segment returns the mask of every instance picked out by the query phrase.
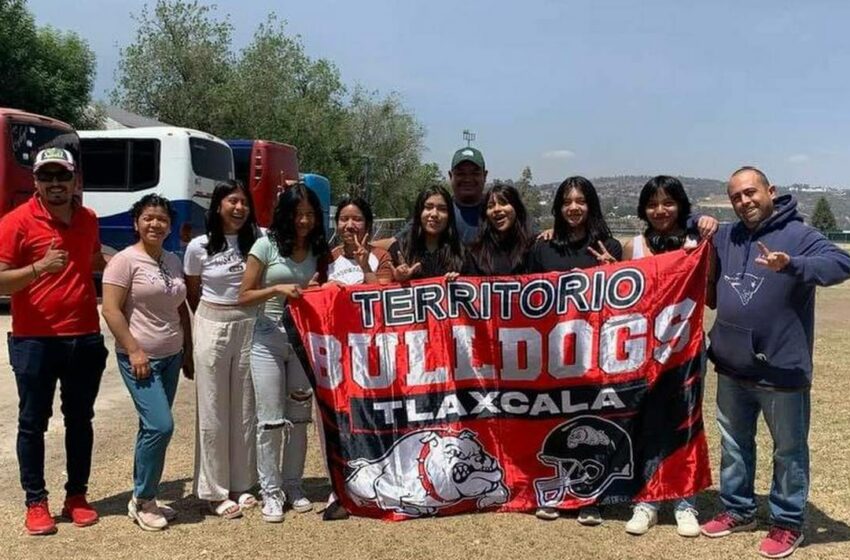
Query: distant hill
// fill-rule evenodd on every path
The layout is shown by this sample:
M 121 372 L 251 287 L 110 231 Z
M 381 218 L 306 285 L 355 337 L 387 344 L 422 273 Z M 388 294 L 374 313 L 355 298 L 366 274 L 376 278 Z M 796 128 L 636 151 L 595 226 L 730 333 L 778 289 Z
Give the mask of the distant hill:
M 609 219 L 611 227 L 620 230 L 636 230 L 642 227 L 636 216 L 637 201 L 640 190 L 651 176 L 624 176 L 598 177 L 591 180 L 599 193 L 604 211 Z M 850 230 L 850 191 L 833 188 L 812 187 L 806 184 L 794 184 L 787 186 L 777 186 L 779 194 L 791 193 L 797 198 L 800 212 L 808 219 L 813 210 L 818 199 L 822 196 L 827 199 L 835 216 L 839 229 Z M 726 182 L 721 180 L 686 177 L 678 177 L 682 182 L 695 209 L 701 213 L 714 216 L 721 221 L 732 221 L 736 219 L 726 194 Z M 559 183 L 537 184 L 541 194 L 541 200 L 550 205 Z

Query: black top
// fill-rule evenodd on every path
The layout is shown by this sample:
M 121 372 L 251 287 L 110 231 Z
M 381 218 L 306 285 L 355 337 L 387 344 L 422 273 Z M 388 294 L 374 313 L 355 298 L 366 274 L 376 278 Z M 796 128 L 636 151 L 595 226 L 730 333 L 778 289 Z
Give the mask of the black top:
M 408 259 L 407 264 L 411 266 L 417 262 L 421 264 L 421 268 L 410 279 L 420 279 L 438 277 L 444 276 L 448 272 L 460 272 L 460 270 L 456 270 L 451 266 L 447 266 L 444 259 L 439 251 L 431 252 L 424 250 L 415 255 L 413 259 Z M 393 261 L 393 265 L 397 267 L 401 264 L 401 244 L 397 241 L 390 245 L 388 251 Z
M 563 253 L 550 241 L 537 241 L 527 255 L 527 271 L 533 273 L 589 268 L 601 265 L 598 260 L 588 250 L 588 239 L 586 238 L 578 242 L 568 244 Z M 622 247 L 619 241 L 610 237 L 604 244 L 609 253 L 618 261 L 622 260 Z M 598 245 L 594 245 L 593 249 L 599 252 Z
M 509 253 L 506 251 L 497 251 L 492 256 L 492 272 L 484 270 L 480 265 L 476 254 L 471 251 L 467 251 L 465 256 L 462 275 L 483 276 L 492 275 L 496 276 L 501 275 L 506 275 L 523 274 L 527 272 L 526 263 L 521 260 L 516 266 L 512 267 L 509 260 Z

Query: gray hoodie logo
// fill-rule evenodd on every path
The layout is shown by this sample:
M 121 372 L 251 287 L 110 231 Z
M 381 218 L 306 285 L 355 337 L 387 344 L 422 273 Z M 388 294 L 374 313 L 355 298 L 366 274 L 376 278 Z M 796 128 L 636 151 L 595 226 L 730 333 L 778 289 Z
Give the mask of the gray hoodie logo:
M 728 282 L 739 296 L 742 302 L 745 307 L 751 300 L 760 287 L 763 281 L 763 277 L 758 277 L 752 274 L 746 273 L 737 273 L 731 276 L 724 274 L 724 279 Z

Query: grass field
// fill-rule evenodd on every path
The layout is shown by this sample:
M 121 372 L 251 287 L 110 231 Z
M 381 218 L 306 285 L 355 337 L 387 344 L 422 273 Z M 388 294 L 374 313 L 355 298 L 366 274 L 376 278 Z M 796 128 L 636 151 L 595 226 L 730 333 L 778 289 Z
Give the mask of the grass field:
M 163 533 L 144 533 L 126 518 L 126 504 L 130 494 L 133 443 L 137 420 L 111 359 L 96 420 L 96 446 L 90 495 L 103 516 L 100 524 L 81 530 L 63 521 L 57 535 L 35 538 L 24 535 L 22 494 L 17 481 L 17 466 L 11 444 L 16 416 L 13 382 L 4 350 L 0 364 L 0 434 L 5 438 L 0 453 L 0 515 L 5 521 L 0 528 L 0 559 L 98 559 L 131 558 L 135 560 L 188 559 L 233 559 L 440 558 L 528 559 L 533 558 L 665 559 L 669 558 L 726 559 L 757 558 L 757 545 L 766 532 L 766 494 L 770 480 L 771 449 L 764 424 L 760 428 L 757 491 L 760 503 L 760 530 L 715 540 L 704 538 L 686 540 L 676 536 L 670 509 L 662 510 L 661 524 L 644 537 L 630 537 L 622 530 L 630 512 L 626 506 L 606 509 L 606 522 L 599 528 L 580 527 L 571 516 L 547 523 L 523 514 L 482 514 L 394 523 L 363 519 L 324 523 L 318 515 L 289 512 L 283 525 L 265 524 L 255 510 L 239 521 L 225 521 L 205 514 L 203 504 L 191 496 L 194 424 L 193 387 L 183 380 L 175 407 L 177 429 L 169 451 L 161 498 L 174 503 L 181 519 Z M 850 284 L 820 291 L 818 301 L 815 382 L 812 394 L 813 413 L 811 433 L 812 481 L 805 545 L 794 558 L 850 559 L 850 368 L 845 351 L 850 320 Z M 54 512 L 61 508 L 63 460 L 61 421 L 54 417 L 48 439 L 48 478 Z M 711 372 L 707 381 L 705 412 L 715 481 L 717 477 L 719 436 L 714 421 L 715 375 Z M 322 500 L 328 491 L 315 445 L 311 445 L 307 471 L 307 490 L 313 499 Z M 718 509 L 716 485 L 697 498 L 702 520 L 712 516 Z

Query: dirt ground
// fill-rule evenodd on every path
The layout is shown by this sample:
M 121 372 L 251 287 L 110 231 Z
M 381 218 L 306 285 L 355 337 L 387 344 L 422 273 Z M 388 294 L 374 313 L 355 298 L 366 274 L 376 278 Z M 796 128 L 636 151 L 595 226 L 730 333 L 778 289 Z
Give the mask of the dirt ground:
M 0 526 L 0 559 L 144 559 L 317 558 L 476 558 L 513 559 L 538 557 L 620 559 L 700 558 L 725 559 L 757 558 L 757 545 L 766 532 L 766 493 L 770 482 L 771 446 L 761 425 L 757 487 L 760 503 L 760 530 L 714 540 L 701 537 L 689 540 L 677 537 L 670 507 L 662 511 L 661 524 L 644 537 L 626 536 L 623 525 L 631 513 L 627 507 L 607 508 L 603 526 L 589 529 L 578 525 L 572 516 L 548 523 L 524 514 L 481 514 L 393 523 L 362 519 L 324 523 L 319 515 L 288 513 L 284 524 L 265 524 L 255 509 L 238 521 L 226 521 L 204 514 L 203 504 L 191 495 L 193 452 L 194 396 L 192 383 L 181 379 L 175 410 L 177 428 L 169 452 L 160 497 L 173 504 L 181 518 L 163 533 L 147 533 L 138 529 L 125 515 L 131 487 L 132 452 L 137 420 L 111 355 L 97 406 L 95 456 L 89 496 L 103 517 L 97 525 L 81 530 L 62 520 L 57 535 L 30 538 L 23 530 L 23 496 L 18 483 L 14 445 L 17 395 L 4 344 L 0 354 L 0 488 L 0 516 L 7 521 Z M 820 291 L 818 302 L 815 380 L 812 396 L 813 412 L 811 432 L 812 482 L 805 545 L 794 558 L 850 559 L 850 367 L 845 352 L 850 316 L 850 285 Z M 64 463 L 63 430 L 57 403 L 47 442 L 47 477 L 54 513 L 61 509 Z M 715 374 L 708 375 L 705 404 L 706 421 L 715 482 L 717 477 L 719 435 L 714 421 Z M 328 492 L 313 439 L 308 459 L 306 488 L 311 498 L 320 502 Z M 702 520 L 710 517 L 719 510 L 716 485 L 697 498 Z M 8 330 L 9 312 L 0 315 L 0 323 Z

